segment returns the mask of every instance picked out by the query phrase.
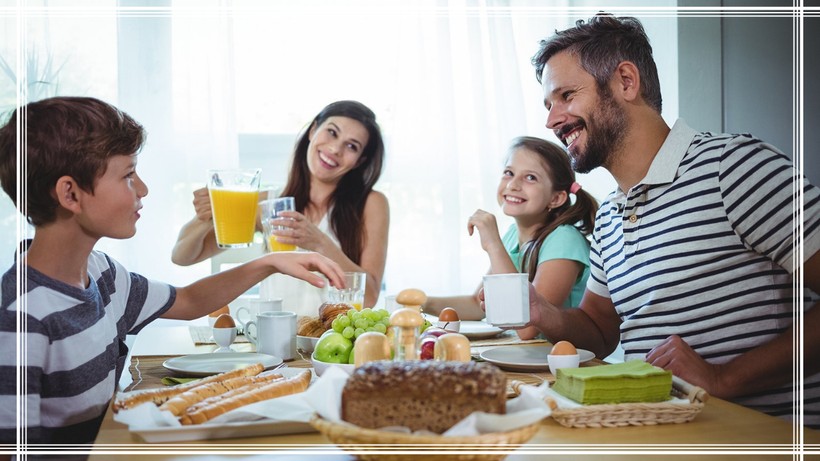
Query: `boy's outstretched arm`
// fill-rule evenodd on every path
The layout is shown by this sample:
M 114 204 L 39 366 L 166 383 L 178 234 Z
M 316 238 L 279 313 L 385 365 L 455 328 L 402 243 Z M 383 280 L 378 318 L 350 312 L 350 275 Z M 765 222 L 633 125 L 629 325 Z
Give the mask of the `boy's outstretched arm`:
M 176 298 L 173 305 L 162 317 L 176 319 L 194 319 L 208 314 L 232 301 L 255 284 L 274 273 L 283 273 L 306 281 L 317 287 L 323 287 L 327 282 L 320 276 L 310 271 L 318 271 L 324 274 L 334 287 L 344 287 L 344 272 L 337 263 L 317 253 L 307 252 L 298 252 L 294 253 L 270 253 L 234 268 L 202 279 L 188 286 L 177 288 Z

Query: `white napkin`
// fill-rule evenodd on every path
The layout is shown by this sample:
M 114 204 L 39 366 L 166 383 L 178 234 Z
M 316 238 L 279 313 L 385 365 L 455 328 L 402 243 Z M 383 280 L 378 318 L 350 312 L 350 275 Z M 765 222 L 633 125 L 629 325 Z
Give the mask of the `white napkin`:
M 219 416 L 203 424 L 216 425 L 231 422 L 246 422 L 264 419 L 282 421 L 308 422 L 315 412 L 330 421 L 341 422 L 341 398 L 342 390 L 349 375 L 341 369 L 331 367 L 303 393 L 260 402 L 245 406 Z M 550 409 L 543 400 L 547 387 L 546 383 L 538 387 L 522 386 L 520 396 L 507 401 L 507 414 L 499 415 L 476 412 L 459 422 L 443 435 L 466 436 L 492 432 L 503 432 L 523 427 L 538 421 L 550 415 Z M 156 405 L 147 403 L 128 410 L 122 410 L 114 415 L 114 420 L 129 426 L 130 430 L 154 429 L 160 427 L 181 427 L 180 423 L 170 412 L 160 411 Z

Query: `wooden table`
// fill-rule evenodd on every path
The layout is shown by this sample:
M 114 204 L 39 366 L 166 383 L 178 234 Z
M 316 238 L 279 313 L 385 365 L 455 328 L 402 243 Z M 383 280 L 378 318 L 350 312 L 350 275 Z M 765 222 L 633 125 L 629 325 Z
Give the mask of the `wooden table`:
M 637 427 L 585 429 L 563 427 L 550 418 L 544 420 L 535 436 L 525 445 L 511 453 L 507 460 L 542 459 L 580 459 L 631 460 L 640 455 L 680 454 L 673 459 L 738 460 L 740 455 L 757 459 L 790 459 L 802 448 L 820 455 L 820 432 L 796 427 L 782 420 L 712 397 L 698 416 L 690 423 Z M 129 432 L 127 427 L 114 421 L 109 409 L 89 460 L 95 461 L 111 459 L 112 455 L 127 455 L 128 460 L 210 460 L 227 458 L 234 459 L 292 459 L 295 455 L 301 458 L 350 460 L 355 458 L 330 443 L 321 433 L 213 440 L 194 443 L 166 444 L 147 444 Z M 209 352 L 214 346 L 193 346 L 183 327 L 149 329 L 138 336 L 133 348 L 136 359 L 150 360 L 151 356 Z M 532 382 L 552 378 L 548 373 L 513 374 L 515 378 Z M 292 367 L 309 367 L 309 362 L 299 360 L 287 363 Z M 418 460 L 427 459 L 437 453 L 433 449 L 418 447 L 427 453 Z M 249 350 L 250 345 L 243 345 L 237 350 Z M 805 436 L 802 446 L 798 439 Z

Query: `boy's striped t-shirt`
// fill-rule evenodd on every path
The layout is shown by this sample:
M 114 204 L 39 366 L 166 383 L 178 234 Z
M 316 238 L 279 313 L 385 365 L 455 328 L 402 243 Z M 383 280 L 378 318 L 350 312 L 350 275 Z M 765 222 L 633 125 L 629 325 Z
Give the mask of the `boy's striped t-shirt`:
M 810 307 L 817 297 L 809 291 L 803 300 L 795 300 L 793 272 L 800 263 L 797 242 L 801 223 L 805 260 L 820 250 L 820 193 L 795 171 L 789 158 L 769 145 L 748 135 L 720 135 L 697 133 L 679 120 L 654 160 L 644 180 L 625 193 L 617 191 L 610 195 L 598 211 L 591 251 L 591 273 L 587 287 L 592 292 L 611 299 L 621 319 L 621 340 L 626 359 L 643 359 L 654 346 L 672 334 L 680 335 L 700 356 L 713 363 L 724 363 L 751 349 L 769 341 L 791 326 L 796 306 Z M 734 401 L 781 417 L 792 414 L 795 395 L 789 384 L 773 391 L 738 398 Z M 806 424 L 820 425 L 820 374 L 805 379 Z M 796 218 L 796 187 L 803 192 L 803 222 Z
M 103 253 L 94 251 L 88 258 L 89 287 L 83 290 L 52 279 L 32 268 L 27 267 L 26 315 L 22 316 L 19 332 L 16 323 L 17 312 L 22 306 L 16 296 L 16 279 L 14 267 L 3 275 L 0 313 L 0 371 L 0 442 L 15 443 L 16 399 L 18 394 L 23 395 L 25 436 L 28 443 L 88 443 L 93 441 L 122 372 L 127 351 L 124 341 L 126 334 L 134 334 L 169 308 L 175 300 L 175 289 L 167 284 L 150 281 L 140 275 L 126 271 L 124 267 Z M 19 389 L 16 377 L 18 339 L 24 348 L 20 351 L 26 376 L 25 389 Z

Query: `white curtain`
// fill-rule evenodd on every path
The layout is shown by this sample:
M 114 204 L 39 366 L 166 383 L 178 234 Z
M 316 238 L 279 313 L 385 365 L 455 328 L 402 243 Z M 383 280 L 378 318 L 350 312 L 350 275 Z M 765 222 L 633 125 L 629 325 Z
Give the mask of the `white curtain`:
M 170 263 L 170 253 L 181 225 L 192 217 L 191 191 L 204 185 L 206 169 L 258 160 L 238 147 L 241 139 L 271 138 L 282 141 L 258 162 L 277 160 L 263 167 L 263 182 L 280 184 L 286 178 L 288 152 L 297 133 L 324 105 L 339 99 L 356 99 L 373 108 L 383 129 L 387 149 L 386 166 L 376 188 L 387 195 L 392 213 L 385 284 L 388 295 L 410 286 L 435 294 L 470 293 L 478 284 L 489 263 L 476 237 L 467 236 L 466 220 L 478 207 L 497 214 L 503 232 L 510 221 L 500 214 L 494 194 L 510 139 L 527 134 L 555 140 L 544 126 L 546 115 L 530 61 L 540 39 L 595 11 L 574 12 L 537 8 L 539 2 L 475 0 L 378 1 L 316 0 L 311 1 L 213 0 L 121 0 L 118 9 L 105 0 L 85 0 L 83 9 L 62 9 L 26 18 L 28 27 L 50 25 L 50 39 L 38 38 L 37 46 L 49 48 L 55 61 L 63 63 L 56 94 L 96 96 L 115 103 L 142 123 L 150 133 L 137 168 L 149 187 L 136 237 L 120 242 L 105 239 L 98 245 L 133 271 L 182 286 L 210 273 L 209 263 L 183 268 Z M 646 21 L 657 54 L 675 55 L 674 16 Z M 580 181 L 600 199 L 615 186 L 605 171 Z M 13 247 L 0 250 L 0 263 L 10 264 Z M 674 89 L 665 85 L 665 105 L 675 98 Z M 0 224 L 15 216 L 5 204 Z M 676 74 L 677 69 L 661 69 L 661 77 Z

